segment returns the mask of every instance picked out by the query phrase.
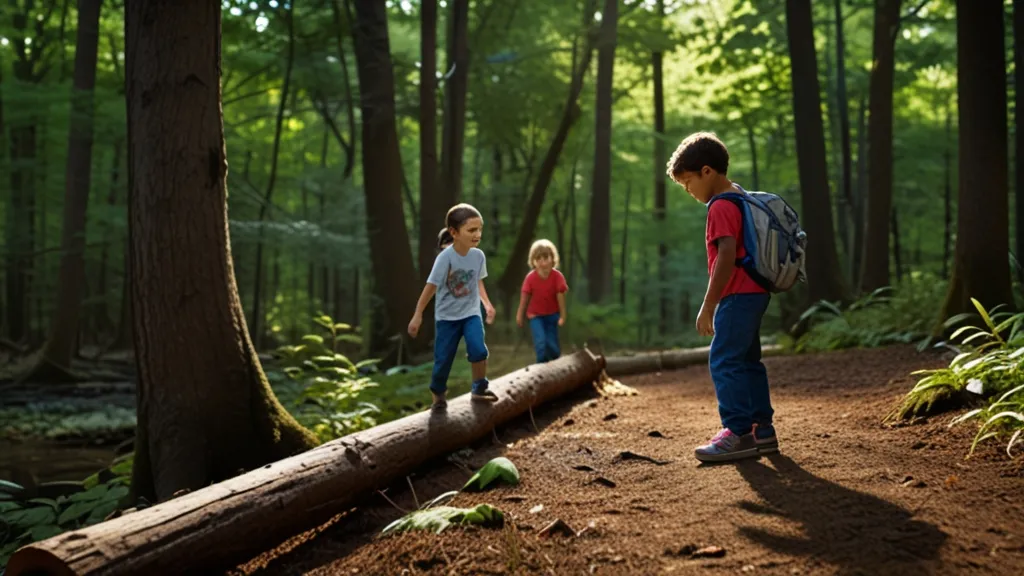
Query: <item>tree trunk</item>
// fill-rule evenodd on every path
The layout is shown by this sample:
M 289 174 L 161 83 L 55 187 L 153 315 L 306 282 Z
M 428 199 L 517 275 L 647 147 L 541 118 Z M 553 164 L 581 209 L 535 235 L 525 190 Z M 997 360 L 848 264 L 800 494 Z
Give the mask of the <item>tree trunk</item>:
M 402 185 L 403 173 L 396 130 L 394 81 L 387 24 L 387 8 L 382 2 L 357 2 L 354 32 L 362 114 L 362 156 L 367 227 L 374 278 L 374 297 L 371 301 L 378 314 L 383 314 L 383 322 L 373 324 L 370 341 L 371 354 L 376 355 L 391 348 L 390 338 L 399 335 L 404 339 L 406 321 L 414 310 L 420 286 L 414 266 L 402 201 Z M 420 347 L 426 341 L 420 338 Z
M 620 273 L 619 298 L 620 306 L 625 307 L 628 265 L 628 225 L 630 213 L 631 191 L 631 182 L 627 181 L 626 187 L 625 202 L 623 218 L 623 229 L 620 256 Z
M 126 3 L 126 70 L 130 193 L 129 216 L 131 288 L 138 372 L 136 449 L 132 481 L 133 495 L 163 501 L 182 489 L 196 490 L 316 446 L 316 439 L 285 411 L 270 389 L 248 334 L 234 276 L 227 228 L 227 166 L 220 93 L 221 47 L 221 5 L 197 0 L 176 3 L 134 2 Z
M 492 253 L 499 254 L 502 227 L 500 218 L 501 208 L 499 195 L 501 190 L 501 185 L 503 181 L 503 158 L 500 146 L 494 146 L 492 154 L 492 167 L 493 173 L 491 191 L 492 213 L 492 218 L 489 222 L 489 235 L 493 238 Z
M 981 3 L 958 0 L 956 13 L 959 127 L 959 172 L 957 234 L 953 273 L 939 322 L 960 313 L 975 310 L 969 299 L 975 298 L 987 309 L 1000 305 L 1014 306 L 1007 254 L 1009 248 L 1007 110 L 1003 9 L 1001 3 Z
M 445 454 L 491 434 L 496 427 L 536 407 L 598 379 L 604 367 L 604 358 L 583 350 L 543 365 L 524 368 L 491 382 L 491 387 L 502 400 L 489 407 L 472 406 L 467 394 L 449 402 L 446 413 L 421 412 L 329 442 L 313 450 L 152 507 L 20 548 L 7 566 L 8 576 L 25 576 L 37 570 L 63 574 L 103 573 L 108 576 L 135 574 L 212 572 L 231 568 L 358 503 L 371 491 L 395 481 L 429 460 Z
M 638 354 L 631 356 L 615 356 L 606 358 L 606 372 L 609 376 L 616 377 L 676 370 L 689 366 L 704 364 L 708 362 L 710 346 L 696 348 L 671 350 Z M 779 345 L 767 345 L 762 347 L 762 356 L 767 357 L 781 354 L 783 350 Z
M 667 290 L 667 264 L 668 246 L 664 239 L 666 234 L 665 223 L 667 204 L 667 197 L 665 167 L 667 163 L 665 145 L 665 121 L 663 75 L 663 52 L 656 51 L 652 53 L 654 114 L 654 219 L 659 239 L 658 248 L 658 271 L 657 294 L 660 314 L 658 322 L 658 335 L 665 335 L 667 330 L 668 309 L 669 305 Z M 660 19 L 664 20 L 664 0 L 658 0 L 657 11 Z
M 903 267 L 902 256 L 902 251 L 900 239 L 900 232 L 898 222 L 897 208 L 893 205 L 891 212 L 891 225 L 893 240 L 893 244 L 892 248 L 894 265 L 896 274 L 897 283 L 902 282 Z
M 294 22 L 294 3 L 287 3 L 288 8 L 281 12 L 287 23 L 288 35 L 286 65 L 276 119 L 275 132 L 271 154 L 270 171 L 263 200 L 259 207 L 258 224 L 258 233 L 256 249 L 252 316 L 250 326 L 250 336 L 257 348 L 261 345 L 264 335 L 263 325 L 264 321 L 263 298 L 261 291 L 263 285 L 264 243 L 263 239 L 264 235 L 263 224 L 268 206 L 272 203 L 272 197 L 276 181 L 282 131 L 285 112 L 287 107 L 294 60 L 295 37 Z
M 543 160 L 526 207 L 522 224 L 519 228 L 507 265 L 498 282 L 499 289 L 508 297 L 517 294 L 527 270 L 526 262 L 538 220 L 543 207 L 545 196 L 571 128 L 581 113 L 578 102 L 585 76 L 592 58 L 592 46 L 589 34 L 584 40 L 579 62 L 576 62 L 576 49 L 573 58 L 574 70 L 571 79 L 567 101 L 558 127 Z M 584 22 L 589 23 L 593 16 L 593 0 L 590 0 L 584 12 Z
M 949 280 L 949 267 L 952 243 L 952 212 L 951 208 L 952 186 L 952 162 L 951 158 L 952 138 L 952 116 L 948 100 L 946 106 L 944 161 L 944 225 L 943 248 L 942 277 Z M 1018 259 L 1022 258 L 1022 254 L 1018 253 Z
M 818 77 L 817 73 L 810 0 L 786 0 L 787 25 L 793 92 L 793 101 L 803 223 L 809 238 L 814 239 L 807 251 L 808 291 L 811 302 L 823 299 L 833 301 L 846 299 L 836 251 L 827 169 Z
M 610 193 L 611 186 L 612 94 L 613 87 L 615 51 L 617 42 L 618 0 L 605 0 L 598 40 L 598 66 L 596 86 L 595 129 L 595 150 L 593 168 L 593 190 L 590 200 L 588 239 L 588 296 L 591 303 L 601 303 L 612 293 L 611 218 Z
M 79 0 L 73 84 L 66 170 L 66 182 L 61 243 L 62 251 L 58 276 L 56 307 L 52 314 L 50 333 L 39 361 L 21 380 L 46 382 L 75 380 L 74 375 L 70 373 L 71 361 L 77 349 L 83 286 L 85 282 L 85 241 L 86 215 L 90 189 L 92 160 L 94 100 L 100 15 L 102 0 Z
M 419 96 L 420 158 L 420 195 L 418 260 L 420 281 L 425 283 L 434 262 L 437 242 L 436 230 L 443 225 L 446 211 L 452 204 L 444 205 L 439 193 L 437 175 L 436 92 L 436 40 L 437 0 L 423 0 L 421 4 L 421 58 Z
M 862 225 L 853 199 L 852 182 L 852 158 L 849 111 L 849 100 L 846 77 L 845 56 L 845 37 L 842 10 L 842 0 L 834 0 L 834 12 L 836 23 L 836 57 L 837 79 L 836 104 L 839 117 L 839 129 L 841 165 L 839 202 L 845 203 L 846 210 L 839 210 L 845 213 L 855 230 L 852 238 L 847 237 L 850 233 L 844 234 L 844 242 L 854 242 L 853 248 L 847 253 L 850 284 L 855 286 L 853 268 L 855 259 L 854 255 L 859 252 L 856 242 L 860 240 L 860 235 L 856 232 Z
M 890 234 L 889 225 L 892 202 L 892 173 L 893 91 L 895 58 L 894 49 L 896 31 L 899 27 L 901 0 L 875 0 L 875 9 L 873 51 L 873 65 L 870 76 L 870 91 L 868 129 L 868 181 L 863 259 L 860 277 L 860 287 L 867 292 L 890 285 L 889 245 Z
M 863 259 L 864 216 L 865 200 L 867 193 L 867 161 L 868 157 L 867 124 L 866 115 L 867 105 L 863 93 L 859 101 L 858 115 L 857 146 L 857 180 L 854 188 L 851 201 L 854 221 L 853 232 L 853 260 L 851 264 L 851 286 L 859 286 L 861 266 Z
M 1024 0 L 1013 0 L 1014 71 L 1014 92 L 1015 162 L 1015 249 L 1017 262 L 1018 280 L 1024 284 Z
M 445 210 L 460 201 L 462 195 L 463 157 L 467 92 L 469 74 L 468 25 L 469 0 L 452 0 L 447 29 L 447 73 L 452 73 L 445 86 L 445 97 L 442 151 L 442 184 L 439 196 L 441 204 Z
M 104 227 L 103 242 L 98 282 L 98 291 L 101 296 L 97 308 L 96 314 L 98 331 L 107 336 L 117 328 L 112 325 L 109 313 L 109 298 L 108 291 L 110 248 L 114 241 L 109 225 Z M 107 205 L 112 210 L 116 208 L 118 195 L 120 188 L 121 168 L 124 144 L 123 140 L 119 139 L 114 144 L 114 151 L 111 172 L 110 188 L 107 199 Z

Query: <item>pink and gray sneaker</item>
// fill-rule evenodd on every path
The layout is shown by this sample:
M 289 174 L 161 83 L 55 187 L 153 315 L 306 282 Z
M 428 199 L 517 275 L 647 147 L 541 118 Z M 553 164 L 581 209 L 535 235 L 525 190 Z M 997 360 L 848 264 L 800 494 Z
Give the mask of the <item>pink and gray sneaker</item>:
M 725 427 L 715 435 L 708 444 L 695 448 L 695 457 L 702 462 L 728 462 L 747 458 L 756 457 L 760 454 L 753 433 L 738 436 Z

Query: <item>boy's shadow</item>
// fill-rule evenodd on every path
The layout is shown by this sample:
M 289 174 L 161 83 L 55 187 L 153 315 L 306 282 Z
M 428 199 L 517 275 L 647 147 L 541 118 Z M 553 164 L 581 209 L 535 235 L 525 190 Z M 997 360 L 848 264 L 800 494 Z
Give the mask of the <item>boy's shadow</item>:
M 779 454 L 768 457 L 775 469 L 757 461 L 742 461 L 737 466 L 738 471 L 763 500 L 764 504 L 745 501 L 738 505 L 749 512 L 777 516 L 799 524 L 804 536 L 790 536 L 748 526 L 739 529 L 743 535 L 769 549 L 796 556 L 816 557 L 839 568 L 841 573 L 915 573 L 928 572 L 938 560 L 938 551 L 947 536 L 931 523 L 913 519 L 913 513 L 899 506 L 871 495 L 849 489 L 809 473 L 788 457 Z

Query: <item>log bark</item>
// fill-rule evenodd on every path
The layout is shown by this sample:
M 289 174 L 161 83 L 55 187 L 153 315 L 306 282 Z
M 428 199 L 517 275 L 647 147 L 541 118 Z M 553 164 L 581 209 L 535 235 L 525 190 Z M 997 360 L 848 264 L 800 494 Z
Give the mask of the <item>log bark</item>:
M 489 434 L 495 427 L 541 404 L 597 379 L 604 366 L 604 359 L 584 350 L 549 363 L 527 367 L 492 381 L 491 387 L 500 397 L 496 404 L 472 403 L 467 394 L 449 402 L 446 413 L 422 412 L 324 444 L 319 447 L 172 500 L 115 519 L 25 546 L 13 555 L 7 567 L 7 576 L 22 576 L 37 571 L 65 575 L 178 574 L 231 568 L 302 530 L 314 526 L 361 500 L 366 493 L 408 473 L 425 462 Z
M 610 357 L 606 358 L 606 371 L 609 376 L 617 377 L 631 375 L 674 370 L 689 366 L 708 363 L 710 347 L 706 346 L 698 348 L 671 350 L 627 356 Z M 762 346 L 762 357 L 778 355 L 782 352 L 782 348 L 777 345 Z

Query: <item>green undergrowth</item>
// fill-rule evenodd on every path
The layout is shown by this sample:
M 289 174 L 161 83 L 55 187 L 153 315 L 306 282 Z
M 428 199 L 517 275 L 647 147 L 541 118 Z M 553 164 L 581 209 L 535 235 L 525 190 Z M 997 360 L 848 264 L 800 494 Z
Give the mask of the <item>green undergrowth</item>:
M 914 387 L 886 416 L 887 421 L 903 420 L 968 407 L 972 409 L 954 419 L 951 426 L 977 421 L 979 428 L 970 450 L 972 454 L 980 443 L 989 440 L 1004 442 L 1007 454 L 1015 457 L 1014 448 L 1024 442 L 1024 327 L 1024 314 L 1001 311 L 1002 305 L 987 311 L 978 301 L 971 299 L 977 312 L 955 316 L 947 321 L 946 327 L 964 325 L 950 336 L 950 342 L 943 344 L 957 352 L 948 367 L 914 372 L 920 378 Z
M 806 310 L 800 317 L 800 322 L 808 324 L 808 329 L 797 338 L 787 335 L 780 336 L 780 344 L 796 352 L 814 352 L 853 348 L 873 348 L 895 344 L 918 343 L 925 340 L 934 324 L 935 312 L 940 309 L 946 290 L 946 282 L 930 275 L 915 272 L 897 286 L 878 289 L 845 306 L 837 302 L 819 301 Z

